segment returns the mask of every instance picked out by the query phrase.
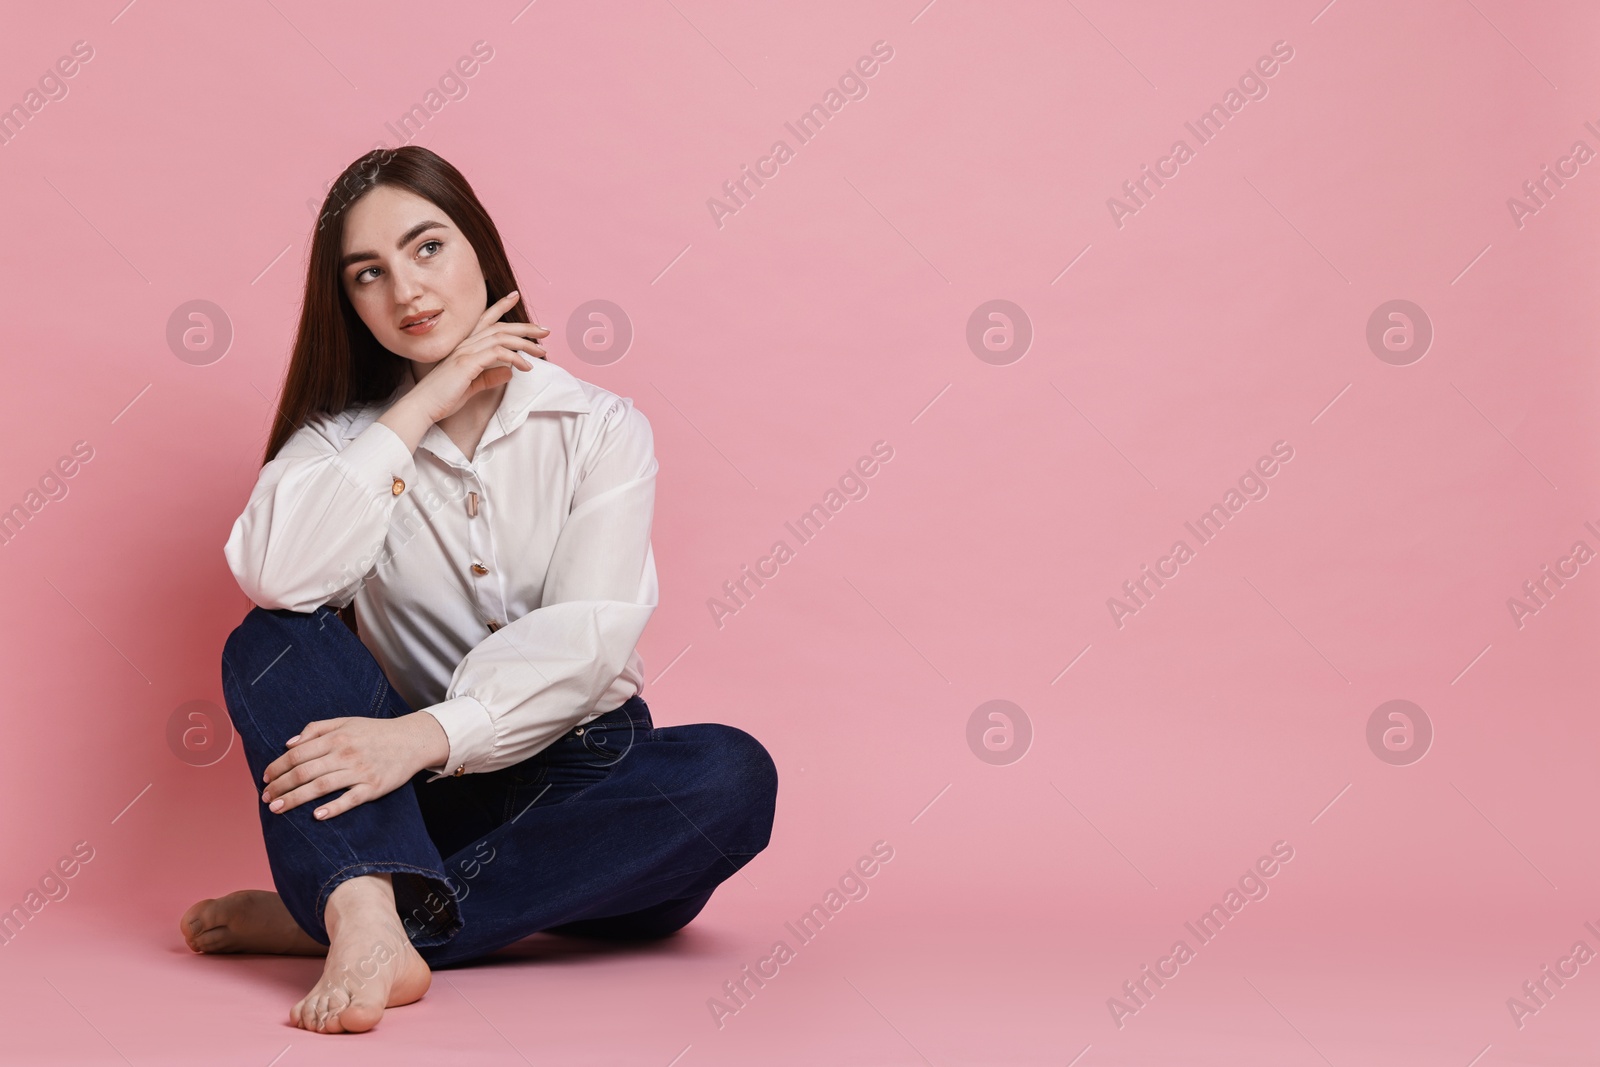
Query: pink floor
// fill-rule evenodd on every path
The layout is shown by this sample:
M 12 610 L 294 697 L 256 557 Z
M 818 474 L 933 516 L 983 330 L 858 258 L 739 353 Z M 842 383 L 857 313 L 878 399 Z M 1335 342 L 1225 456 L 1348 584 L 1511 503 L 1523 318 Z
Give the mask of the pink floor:
M 1208 944 L 1187 928 L 1256 856 L 1250 851 L 1214 863 L 1216 894 L 1154 888 L 1164 861 L 1132 862 L 1058 799 L 1027 833 L 985 834 L 982 820 L 1004 814 L 991 778 L 964 774 L 928 808 L 883 833 L 895 853 L 808 943 L 787 926 L 824 895 L 856 853 L 795 839 L 798 852 L 835 852 L 834 863 L 800 874 L 801 863 L 764 855 L 724 886 L 701 917 L 671 942 L 627 950 L 538 934 L 483 964 L 438 972 L 424 1001 L 391 1011 L 369 1035 L 314 1035 L 287 1025 L 284 1013 L 319 973 L 315 959 L 192 956 L 172 928 L 184 876 L 124 898 L 90 881 L 122 860 L 109 845 L 78 872 L 79 891 L 47 906 L 0 954 L 4 1063 L 270 1065 L 369 1063 L 558 1064 L 961 1064 L 1470 1065 L 1594 1063 L 1600 983 L 1583 967 L 1518 1028 L 1505 1003 L 1579 942 L 1600 944 L 1584 920 L 1600 922 L 1593 872 L 1555 856 L 1558 891 L 1468 806 L 1439 803 L 1422 832 L 1394 825 L 1382 779 L 1361 775 L 1328 810 L 1279 811 L 1296 851 Z M 1181 937 L 1194 955 L 1118 1027 L 1107 1004 L 1121 989 Z M 723 991 L 779 940 L 795 952 L 741 1003 Z M 1418 899 L 1405 884 L 1423 874 L 1479 887 L 1476 898 Z M 1060 864 L 1062 878 L 1050 886 L 1013 878 L 1041 858 Z M 1055 788 L 1032 776 L 1007 803 L 1047 804 Z M 1216 852 L 1232 851 L 1232 834 L 1220 835 Z M 241 874 L 231 884 L 270 884 Z M 1440 843 L 1459 832 L 1465 848 Z M 716 1015 L 713 997 L 735 1010 Z

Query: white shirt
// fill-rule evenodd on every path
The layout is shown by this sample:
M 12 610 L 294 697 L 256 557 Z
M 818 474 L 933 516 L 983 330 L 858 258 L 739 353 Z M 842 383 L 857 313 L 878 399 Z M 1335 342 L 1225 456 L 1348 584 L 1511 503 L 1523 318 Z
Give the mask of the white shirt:
M 536 357 L 531 371 L 515 370 L 470 462 L 437 423 L 425 432 L 414 455 L 396 433 L 376 419 L 416 383 L 409 372 L 391 397 L 334 415 L 314 414 L 261 470 L 247 507 L 234 524 L 224 550 L 230 569 L 251 601 L 263 607 L 304 612 L 356 603 L 362 641 L 411 708 L 435 715 L 449 738 L 450 756 L 433 774 L 491 772 L 531 757 L 575 726 L 615 709 L 643 688 L 643 666 L 635 646 L 659 598 L 650 534 L 657 468 L 650 423 L 632 402 Z

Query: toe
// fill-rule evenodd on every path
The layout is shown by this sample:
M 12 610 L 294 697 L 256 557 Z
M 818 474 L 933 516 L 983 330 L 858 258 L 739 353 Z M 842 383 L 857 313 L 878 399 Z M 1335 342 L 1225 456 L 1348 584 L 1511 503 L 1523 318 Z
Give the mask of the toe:
M 179 928 L 186 941 L 192 941 L 193 937 L 212 924 L 206 920 L 211 906 L 215 904 L 215 899 L 207 898 L 193 904 L 184 912 L 179 921 Z
M 331 1009 L 323 1021 L 323 1032 L 330 1033 L 345 1033 L 349 1028 L 344 1023 L 344 1012 L 349 1006 L 345 1008 Z
M 318 1016 L 318 1028 L 321 1032 L 338 1033 L 345 1031 L 341 1021 L 341 1013 L 348 1005 L 348 999 L 337 991 L 332 991 L 319 998 L 317 1006 Z
M 322 1031 L 325 1014 L 325 993 L 319 985 L 296 1005 L 297 1025 L 313 1033 Z
M 347 1032 L 365 1032 L 376 1026 L 385 1011 L 381 1005 L 366 1003 L 356 1003 L 349 1006 L 339 1014 L 338 1019 L 341 1029 Z
M 230 931 L 225 927 L 213 927 L 196 933 L 190 940 L 190 947 L 197 952 L 206 953 L 213 953 L 226 951 L 231 939 Z

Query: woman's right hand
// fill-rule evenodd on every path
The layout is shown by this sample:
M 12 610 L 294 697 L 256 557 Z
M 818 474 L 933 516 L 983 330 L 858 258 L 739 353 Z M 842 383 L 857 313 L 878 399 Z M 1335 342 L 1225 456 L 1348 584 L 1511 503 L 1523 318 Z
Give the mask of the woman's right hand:
M 499 317 L 516 304 L 520 293 L 512 291 L 484 311 L 470 334 L 416 384 L 403 400 L 419 407 L 433 424 L 455 413 L 475 394 L 508 383 L 514 373 L 512 366 L 530 371 L 533 365 L 523 351 L 544 355 L 545 349 L 536 341 L 551 332 L 544 327 L 528 323 L 498 321 Z

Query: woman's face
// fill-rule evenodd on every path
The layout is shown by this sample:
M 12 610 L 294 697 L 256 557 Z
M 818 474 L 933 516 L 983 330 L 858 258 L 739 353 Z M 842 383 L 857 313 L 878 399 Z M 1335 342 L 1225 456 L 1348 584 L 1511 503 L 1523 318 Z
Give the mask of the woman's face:
M 450 353 L 470 333 L 487 306 L 486 284 L 476 252 L 446 214 L 430 201 L 393 185 L 378 185 L 347 209 L 341 253 L 341 282 L 354 309 L 384 349 L 415 362 L 419 377 Z

